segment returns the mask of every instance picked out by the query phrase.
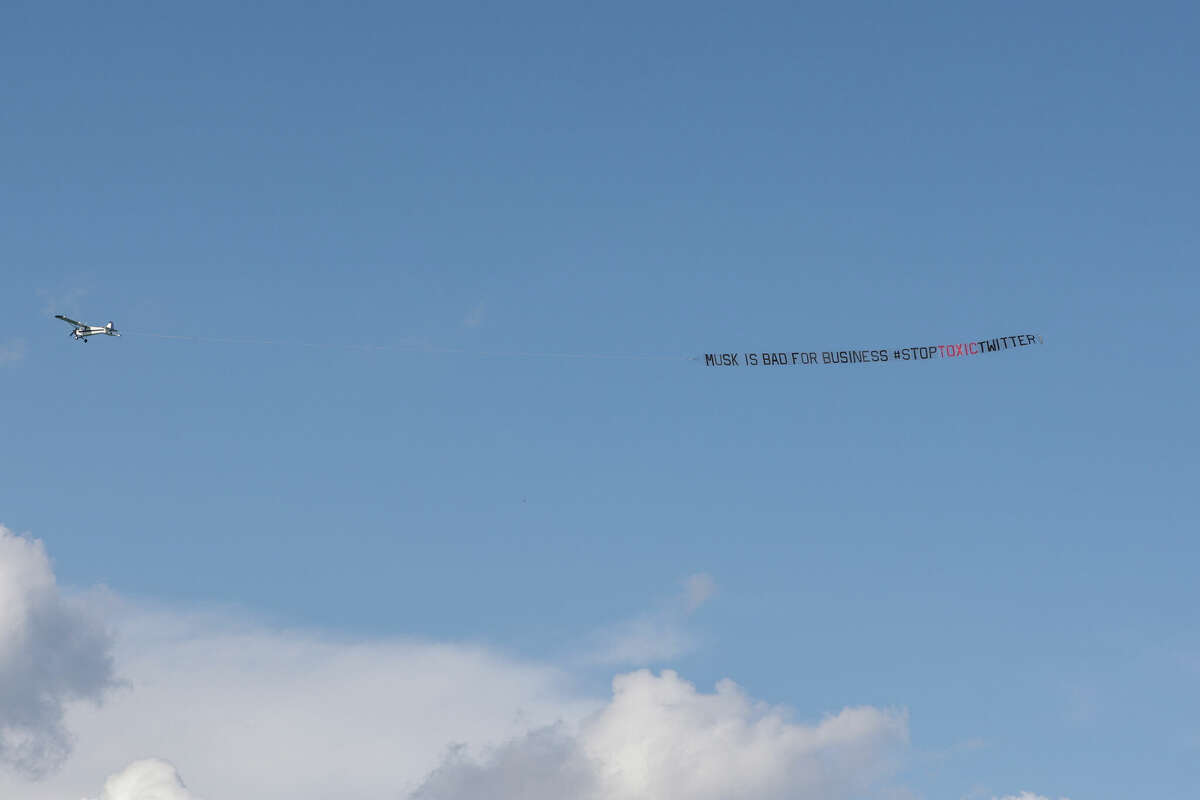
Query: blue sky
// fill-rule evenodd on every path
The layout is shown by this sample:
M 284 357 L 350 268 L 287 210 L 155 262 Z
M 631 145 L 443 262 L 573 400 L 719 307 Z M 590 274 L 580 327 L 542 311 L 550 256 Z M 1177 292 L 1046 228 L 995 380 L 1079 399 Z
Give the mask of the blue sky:
M 0 524 L 43 539 L 59 582 L 80 592 L 100 584 L 136 602 L 186 610 L 229 608 L 271 626 L 369 638 L 404 636 L 481 644 L 517 658 L 565 664 L 598 632 L 669 604 L 688 575 L 711 574 L 717 593 L 685 622 L 695 646 L 641 666 L 675 669 L 702 688 L 728 675 L 754 696 L 812 718 L 856 704 L 908 709 L 911 745 L 897 781 L 922 798 L 994 797 L 1023 789 L 1070 798 L 1182 797 L 1195 786 L 1200 639 L 1196 634 L 1196 297 L 1196 10 L 1191 4 L 1012 4 L 993 8 L 947 3 L 811 8 L 701 4 L 261 4 L 181 8 L 124 3 L 14 6 L 0 34 L 5 178 L 0 187 L 0 413 Z M 1046 345 L 977 359 L 802 369 L 708 369 L 686 358 L 706 352 L 894 347 L 1039 332 Z M 75 346 L 54 313 L 115 324 L 128 335 Z M 603 692 L 614 670 L 591 664 L 573 672 L 585 692 Z M 519 351 L 664 356 L 645 360 L 484 355 Z M 269 340 L 280 344 L 171 340 L 146 334 Z M 189 753 L 163 753 L 186 772 Z

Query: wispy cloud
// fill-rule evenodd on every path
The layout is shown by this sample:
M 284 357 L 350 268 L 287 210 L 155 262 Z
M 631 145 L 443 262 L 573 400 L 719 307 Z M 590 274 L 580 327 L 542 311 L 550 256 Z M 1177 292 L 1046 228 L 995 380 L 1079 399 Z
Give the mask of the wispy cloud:
M 60 290 L 37 289 L 37 294 L 42 300 L 42 312 L 48 314 L 63 314 L 69 316 L 81 314 L 80 304 L 90 291 L 79 287 Z
M 3 341 L 0 341 L 0 366 L 9 366 L 17 364 L 24 359 L 26 350 L 26 344 L 24 339 L 20 338 L 14 338 Z
M 694 613 L 712 597 L 716 590 L 716 584 L 712 576 L 706 573 L 697 573 L 688 577 L 685 582 L 684 591 L 685 609 L 688 614 Z
M 690 619 L 716 592 L 716 581 L 706 573 L 697 573 L 686 578 L 680 591 L 661 607 L 633 618 L 601 630 L 590 637 L 590 643 L 585 647 L 587 660 L 597 664 L 614 665 L 646 665 L 662 663 L 691 651 L 698 645 L 698 638 L 689 625 Z
M 485 322 L 487 309 L 486 304 L 481 302 L 468 312 L 462 320 L 462 325 L 467 328 L 478 328 Z
M 1068 721 L 1074 725 L 1085 726 L 1093 724 L 1101 711 L 1100 692 L 1092 685 L 1074 684 L 1066 687 L 1067 700 L 1065 714 Z

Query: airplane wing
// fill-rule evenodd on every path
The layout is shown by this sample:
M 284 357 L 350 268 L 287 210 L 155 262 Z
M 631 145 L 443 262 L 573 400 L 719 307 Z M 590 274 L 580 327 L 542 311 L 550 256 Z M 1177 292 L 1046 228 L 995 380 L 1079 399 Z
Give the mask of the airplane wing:
M 84 324 L 61 315 L 55 315 L 55 318 L 62 320 L 77 327 L 89 327 Z

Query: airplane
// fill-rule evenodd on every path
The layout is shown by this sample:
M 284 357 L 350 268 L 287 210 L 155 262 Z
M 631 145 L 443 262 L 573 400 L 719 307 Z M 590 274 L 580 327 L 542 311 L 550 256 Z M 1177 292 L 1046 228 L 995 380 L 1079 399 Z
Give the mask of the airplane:
M 78 340 L 87 341 L 87 337 L 100 334 L 105 334 L 111 336 L 120 336 L 120 334 L 114 326 L 113 322 L 109 322 L 104 326 L 96 326 L 90 325 L 73 320 L 62 315 L 55 315 L 55 318 L 62 320 L 70 324 L 74 327 L 70 335 L 73 339 Z

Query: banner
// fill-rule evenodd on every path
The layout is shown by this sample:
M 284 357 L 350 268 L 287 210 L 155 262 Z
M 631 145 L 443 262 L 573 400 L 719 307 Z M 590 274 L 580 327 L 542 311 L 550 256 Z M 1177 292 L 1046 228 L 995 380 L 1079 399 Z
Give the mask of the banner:
M 774 352 L 706 353 L 703 358 L 705 365 L 714 367 L 745 366 L 801 366 L 922 361 L 934 359 L 967 357 L 989 354 L 1043 343 L 1042 336 L 1033 334 L 1020 334 L 989 339 L 949 344 L 933 344 L 894 348 L 812 351 L 778 351 Z

